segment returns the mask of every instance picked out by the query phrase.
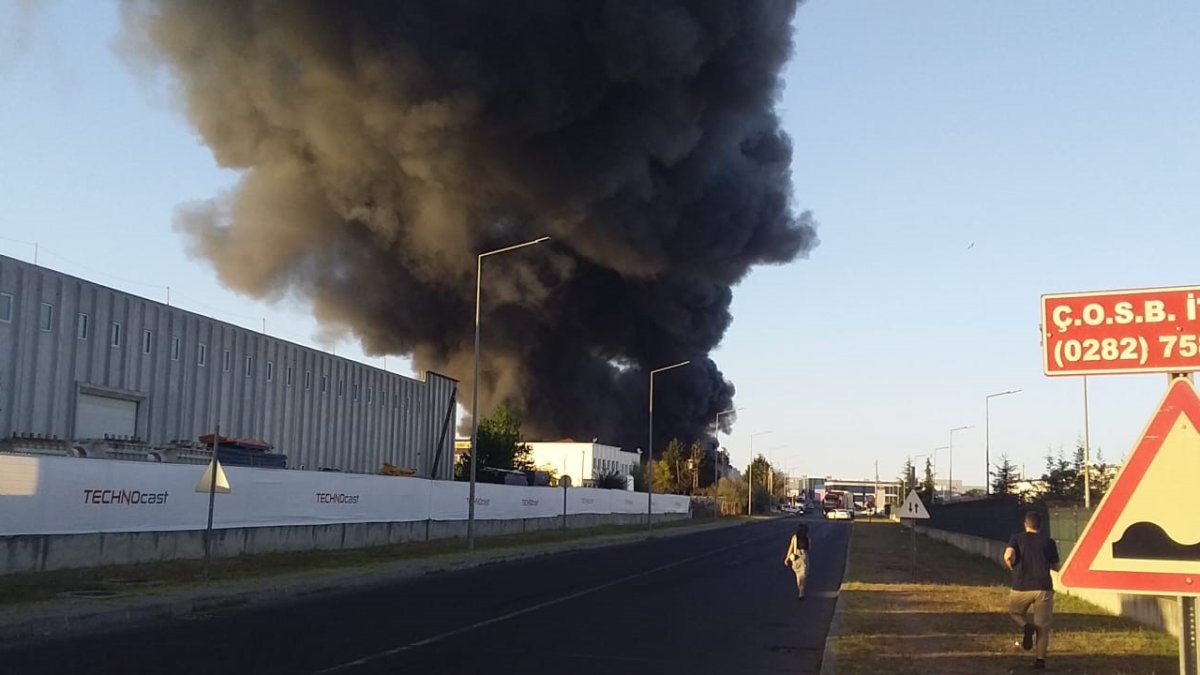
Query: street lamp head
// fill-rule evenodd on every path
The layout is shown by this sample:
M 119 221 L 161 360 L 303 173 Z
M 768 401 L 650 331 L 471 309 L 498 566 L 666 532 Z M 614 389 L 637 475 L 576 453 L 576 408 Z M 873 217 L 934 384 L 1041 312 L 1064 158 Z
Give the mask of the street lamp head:
M 953 428 L 949 431 L 953 432 L 970 429 L 974 428 L 973 427 L 973 425 L 964 425 L 966 426 L 961 426 Z
M 686 360 L 681 362 L 655 369 L 650 371 L 651 376 L 657 373 L 688 365 L 692 361 Z

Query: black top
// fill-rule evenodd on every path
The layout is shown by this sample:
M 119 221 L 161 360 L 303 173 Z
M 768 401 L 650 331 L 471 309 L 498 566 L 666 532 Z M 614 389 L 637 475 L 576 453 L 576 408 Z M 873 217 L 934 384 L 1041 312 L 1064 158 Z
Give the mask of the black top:
M 1023 532 L 1012 536 L 1007 545 L 1015 551 L 1012 581 L 1012 589 L 1020 591 L 1053 591 L 1050 570 L 1060 562 L 1058 551 L 1055 541 L 1038 533 Z
M 810 547 L 810 543 L 807 534 L 803 534 L 795 533 L 792 538 L 796 541 L 796 548 L 799 550 L 808 551 Z

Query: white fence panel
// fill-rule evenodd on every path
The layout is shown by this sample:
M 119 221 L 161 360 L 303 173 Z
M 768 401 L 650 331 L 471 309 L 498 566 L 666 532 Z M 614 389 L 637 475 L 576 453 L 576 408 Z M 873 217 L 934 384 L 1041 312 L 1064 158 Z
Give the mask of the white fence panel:
M 0 535 L 189 530 L 204 528 L 208 495 L 194 490 L 206 467 L 111 460 L 0 455 Z M 225 467 L 232 493 L 216 495 L 214 527 L 224 528 L 345 523 L 467 519 L 468 484 L 405 477 Z M 557 517 L 563 513 L 564 491 L 559 488 L 477 484 L 476 517 L 483 520 Z M 568 514 L 646 513 L 646 493 L 571 487 L 565 491 Z M 691 501 L 684 495 L 653 495 L 655 513 L 687 513 Z

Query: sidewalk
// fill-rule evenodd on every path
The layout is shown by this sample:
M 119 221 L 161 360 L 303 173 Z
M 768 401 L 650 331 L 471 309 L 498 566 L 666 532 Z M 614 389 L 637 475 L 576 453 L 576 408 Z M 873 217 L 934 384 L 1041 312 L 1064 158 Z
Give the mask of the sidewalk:
M 894 523 L 858 523 L 852 536 L 847 577 L 839 601 L 836 637 L 832 632 L 828 640 L 838 675 L 872 674 L 965 673 L 972 675 L 1006 674 L 1031 670 L 1033 656 L 1016 645 L 1020 635 L 1005 612 L 1010 575 L 993 562 L 967 554 L 949 545 L 918 535 L 918 564 L 915 578 L 910 568 L 910 531 Z M 1054 626 L 1047 662 L 1048 672 L 1104 675 L 1177 673 L 1177 642 L 1173 637 L 1108 614 L 1095 606 L 1065 594 L 1056 595 Z
M 462 570 L 485 565 L 747 524 L 759 519 L 726 518 L 716 523 L 708 521 L 661 525 L 648 532 L 640 526 L 623 527 L 624 532 L 612 533 L 614 527 L 570 531 L 566 538 L 546 542 L 546 532 L 537 537 L 522 535 L 481 539 L 476 552 L 465 552 L 465 540 L 444 540 L 426 548 L 423 555 L 381 561 L 378 550 L 315 552 L 288 556 L 312 561 L 307 569 L 295 564 L 285 574 L 265 575 L 255 559 L 214 560 L 214 581 L 207 583 L 191 579 L 200 566 L 197 560 L 154 566 L 155 574 L 137 574 L 137 579 L 126 578 L 125 589 L 114 583 L 92 582 L 89 589 L 78 589 L 78 579 L 64 582 L 60 573 L 48 573 L 50 589 L 36 589 L 54 599 L 0 604 L 0 648 L 28 640 L 119 629 L 142 623 L 182 617 L 223 608 L 251 605 L 394 582 L 431 573 Z M 0 577 L 0 603 L 7 592 L 8 597 L 32 596 L 28 581 L 38 575 L 26 575 L 20 590 L 10 578 Z M 110 567 L 106 572 L 115 577 L 125 570 Z M 330 558 L 343 560 L 341 566 L 330 567 Z M 75 575 L 96 577 L 96 572 L 80 571 Z M 406 545 L 383 548 L 401 553 Z M 238 574 L 249 566 L 255 568 L 251 574 Z M 56 588 L 71 589 L 66 593 L 53 592 Z M 178 566 L 189 571 L 179 576 Z

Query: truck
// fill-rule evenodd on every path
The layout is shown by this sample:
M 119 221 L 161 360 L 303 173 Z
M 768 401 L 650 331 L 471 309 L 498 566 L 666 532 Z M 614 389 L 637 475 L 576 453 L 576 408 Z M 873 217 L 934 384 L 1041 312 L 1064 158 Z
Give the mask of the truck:
M 835 490 L 831 490 L 826 492 L 822 500 L 822 505 L 826 518 L 831 519 L 841 519 L 852 520 L 854 513 L 854 505 L 853 496 L 850 492 Z

